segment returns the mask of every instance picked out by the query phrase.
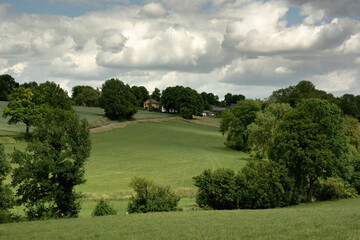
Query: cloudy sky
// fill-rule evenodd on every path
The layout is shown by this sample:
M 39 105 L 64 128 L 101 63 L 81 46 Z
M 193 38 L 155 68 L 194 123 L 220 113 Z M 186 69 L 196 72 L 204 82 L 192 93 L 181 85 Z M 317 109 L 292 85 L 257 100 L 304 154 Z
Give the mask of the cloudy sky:
M 225 93 L 242 94 L 249 98 L 266 98 L 275 90 L 295 84 L 301 80 L 310 80 L 320 89 L 333 93 L 338 96 L 344 93 L 360 94 L 360 5 L 359 0 L 184 0 L 135 0 L 0 0 L 0 74 L 10 74 L 19 82 L 36 81 L 40 83 L 49 80 L 59 84 L 70 93 L 73 86 L 80 85 L 90 85 L 94 87 L 101 87 L 105 80 L 113 77 L 118 78 L 130 85 L 144 85 L 151 92 L 156 87 L 163 89 L 169 86 L 181 85 L 216 94 L 222 99 Z

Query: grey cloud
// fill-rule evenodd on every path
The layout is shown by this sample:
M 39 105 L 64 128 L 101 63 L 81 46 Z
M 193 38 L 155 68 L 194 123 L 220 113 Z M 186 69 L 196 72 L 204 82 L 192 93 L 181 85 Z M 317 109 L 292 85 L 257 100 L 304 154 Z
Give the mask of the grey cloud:
M 103 32 L 102 36 L 97 39 L 97 43 L 101 48 L 102 51 L 116 53 L 120 52 L 123 50 L 126 39 L 122 34 L 121 32 L 115 29 L 108 29 Z

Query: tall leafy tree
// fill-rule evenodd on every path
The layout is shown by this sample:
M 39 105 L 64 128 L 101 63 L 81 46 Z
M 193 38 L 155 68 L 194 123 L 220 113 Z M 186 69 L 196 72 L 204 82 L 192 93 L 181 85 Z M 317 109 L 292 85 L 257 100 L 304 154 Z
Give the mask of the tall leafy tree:
M 137 107 L 143 107 L 143 103 L 147 100 L 149 99 L 149 93 L 147 89 L 143 86 L 134 86 L 130 88 L 135 97 L 137 102 Z
M 151 96 L 151 98 L 159 102 L 161 97 L 161 94 L 160 89 L 156 88 L 155 88 Z
M 11 117 L 8 121 L 9 124 L 16 124 L 22 121 L 26 126 L 26 133 L 29 134 L 29 127 L 35 124 L 42 116 L 43 108 L 43 104 L 39 103 L 39 92 L 35 89 L 21 87 L 14 89 L 12 93 L 8 96 L 9 102 L 7 106 L 3 111 L 3 118 Z
M 99 91 L 95 89 L 90 86 L 74 86 L 72 90 L 72 98 L 75 105 L 91 107 L 96 106 L 98 106 L 99 103 L 100 93 Z
M 0 101 L 6 101 L 8 100 L 8 96 L 12 91 L 15 88 L 19 87 L 19 83 L 17 83 L 13 77 L 7 74 L 3 74 L 5 75 L 0 75 Z
M 72 109 L 71 105 L 71 101 L 68 95 L 68 93 L 57 84 L 56 83 L 47 81 L 48 82 L 42 83 L 40 84 L 38 88 L 41 98 L 39 97 L 38 99 L 39 103 L 43 104 L 47 104 L 49 107 L 67 110 L 71 110 Z
M 269 151 L 269 158 L 273 161 L 278 162 L 285 165 L 296 181 L 295 182 L 299 191 L 305 188 L 307 193 L 307 201 L 311 201 L 313 194 L 314 185 L 319 178 L 330 176 L 334 174 L 344 176 L 348 174 L 349 167 L 348 156 L 349 146 L 344 131 L 344 125 L 340 110 L 336 105 L 332 104 L 325 100 L 315 99 L 307 99 L 299 103 L 297 107 L 286 114 L 276 129 L 273 143 Z
M 227 93 L 224 97 L 224 99 L 226 103 L 227 106 L 230 106 L 231 104 L 235 104 L 242 100 L 245 100 L 245 96 L 241 94 L 235 95 L 237 94 L 232 95 L 231 93 Z
M 47 113 L 34 131 L 32 141 L 28 145 L 25 151 L 16 150 L 11 154 L 12 162 L 17 166 L 13 171 L 12 185 L 16 190 L 16 195 L 18 199 L 18 203 L 24 205 L 29 219 L 37 219 L 45 216 L 58 217 L 76 217 L 80 209 L 79 194 L 75 192 L 75 187 L 80 184 L 84 183 L 85 162 L 89 156 L 91 147 L 90 134 L 87 121 L 84 119 L 80 120 L 78 116 L 73 112 L 59 109 L 48 109 Z
M 102 91 L 100 99 L 100 105 L 105 111 L 105 116 L 113 120 L 130 119 L 137 111 L 137 106 L 136 108 L 137 101 L 133 93 L 128 85 L 126 85 L 121 81 L 117 79 L 108 79 L 102 86 Z
M 272 103 L 263 110 L 265 111 L 260 111 L 257 113 L 255 121 L 247 127 L 247 132 L 249 136 L 249 143 L 252 151 L 260 158 L 267 157 L 267 152 L 273 138 L 274 133 L 277 126 L 282 119 L 285 114 L 291 110 L 290 104 L 278 103 Z
M 222 115 L 223 117 L 220 124 L 220 131 L 224 136 L 227 132 L 227 139 L 225 144 L 229 147 L 238 150 L 244 151 L 248 151 L 249 149 L 248 139 L 247 126 L 251 124 L 255 119 L 257 114 L 260 110 L 262 105 L 261 101 L 249 99 L 239 102 L 235 107 L 229 110 L 225 110 Z

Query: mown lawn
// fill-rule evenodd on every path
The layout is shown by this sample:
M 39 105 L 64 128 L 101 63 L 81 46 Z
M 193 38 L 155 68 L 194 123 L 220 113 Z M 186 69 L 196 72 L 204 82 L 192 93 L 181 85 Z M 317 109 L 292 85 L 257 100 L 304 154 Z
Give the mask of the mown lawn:
M 247 155 L 227 148 L 223 144 L 224 138 L 216 128 L 190 123 L 183 120 L 172 120 L 170 121 L 152 123 L 148 122 L 129 125 L 121 129 L 92 135 L 92 149 L 91 156 L 86 166 L 86 183 L 78 188 L 89 197 L 101 197 L 122 198 L 128 196 L 130 189 L 128 185 L 133 177 L 140 176 L 150 179 L 161 185 L 169 185 L 182 195 L 193 194 L 193 177 L 201 173 L 205 168 L 214 168 L 225 167 L 240 170 L 246 163 Z
M 345 239 L 356 240 L 360 238 L 360 199 L 355 199 L 314 203 L 279 209 L 259 210 L 206 211 L 194 211 L 163 213 L 155 213 L 82 218 L 76 219 L 67 219 L 7 224 L 0 225 L 0 239 L 8 240 L 17 239 L 55 240 L 60 239 L 88 239 L 209 239 L 327 239 Z

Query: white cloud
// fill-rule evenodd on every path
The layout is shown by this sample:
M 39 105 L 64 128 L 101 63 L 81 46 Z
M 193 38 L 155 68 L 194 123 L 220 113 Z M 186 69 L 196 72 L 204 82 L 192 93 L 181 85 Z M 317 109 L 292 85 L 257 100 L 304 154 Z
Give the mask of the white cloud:
M 165 17 L 167 14 L 167 12 L 160 3 L 149 3 L 142 7 L 140 11 L 140 14 L 146 17 L 153 18 L 158 18 Z
M 210 5 L 208 0 L 190 1 L 161 0 L 147 1 L 144 6 L 131 5 L 131 1 L 102 0 L 101 3 L 122 2 L 121 6 L 112 5 L 109 9 L 90 12 L 74 18 L 64 16 L 15 14 L 9 16 L 8 5 L 0 4 L 0 72 L 10 72 L 16 75 L 18 81 L 40 81 L 53 80 L 70 90 L 74 85 L 89 84 L 95 87 L 100 87 L 103 81 L 111 77 L 117 77 L 130 84 L 145 85 L 151 91 L 156 87 L 162 89 L 171 85 L 186 85 L 204 91 L 213 92 L 222 96 L 228 92 L 243 94 L 248 97 L 266 97 L 274 90 L 294 84 L 303 79 L 314 81 L 320 86 L 334 92 L 348 90 L 359 95 L 360 83 L 359 55 L 360 51 L 360 21 L 343 16 L 349 11 L 324 6 L 320 1 L 307 1 L 303 4 L 296 0 L 287 0 L 293 5 L 300 6 L 305 17 L 304 23 L 288 26 L 286 20 L 289 4 L 283 1 L 225 0 L 213 0 Z M 94 0 L 62 0 L 74 4 L 97 4 Z M 329 22 L 321 22 L 334 12 L 343 13 Z

